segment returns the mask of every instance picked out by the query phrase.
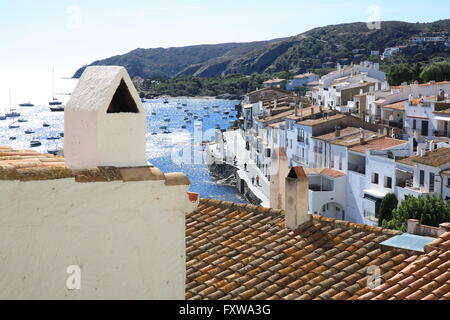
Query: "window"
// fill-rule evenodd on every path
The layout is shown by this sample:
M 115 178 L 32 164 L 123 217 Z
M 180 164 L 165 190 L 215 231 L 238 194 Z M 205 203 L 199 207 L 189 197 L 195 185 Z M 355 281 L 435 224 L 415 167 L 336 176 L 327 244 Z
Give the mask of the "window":
M 421 124 L 421 135 L 424 136 L 428 136 L 428 121 L 422 121 Z
M 372 173 L 372 184 L 378 184 L 379 182 L 379 174 L 377 173 Z
M 384 187 L 390 189 L 392 189 L 392 179 L 393 178 L 389 177 L 386 176 L 385 178 Z
M 435 190 L 435 175 L 434 173 L 430 173 L 429 176 L 430 181 L 429 182 L 429 192 L 434 192 Z
M 425 172 L 422 170 L 420 170 L 419 179 L 419 184 L 422 188 L 425 184 Z

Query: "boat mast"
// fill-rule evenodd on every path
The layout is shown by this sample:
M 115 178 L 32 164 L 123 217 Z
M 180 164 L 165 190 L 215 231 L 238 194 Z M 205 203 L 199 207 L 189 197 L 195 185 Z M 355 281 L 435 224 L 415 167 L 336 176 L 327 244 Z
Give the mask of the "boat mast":
M 55 97 L 54 93 L 55 91 L 54 89 L 55 85 L 54 81 L 55 83 L 54 78 L 54 65 L 52 68 L 52 101 L 55 101 Z

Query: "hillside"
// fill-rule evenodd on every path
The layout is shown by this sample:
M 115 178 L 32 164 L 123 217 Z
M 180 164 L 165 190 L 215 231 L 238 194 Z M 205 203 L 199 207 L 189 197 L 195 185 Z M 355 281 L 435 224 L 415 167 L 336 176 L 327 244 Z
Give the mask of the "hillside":
M 132 77 L 151 78 L 173 78 L 181 75 L 201 77 L 218 77 L 230 74 L 245 74 L 288 71 L 293 73 L 305 71 L 312 68 L 322 68 L 326 63 L 347 62 L 356 62 L 360 60 L 369 58 L 371 50 L 383 51 L 387 47 L 406 44 L 411 37 L 423 35 L 448 34 L 450 30 L 450 20 L 442 20 L 431 23 L 410 23 L 394 21 L 382 22 L 380 30 L 369 30 L 365 23 L 353 23 L 327 26 L 314 29 L 294 37 L 247 43 L 231 43 L 211 45 L 201 45 L 175 48 L 137 49 L 126 54 L 96 61 L 90 65 L 121 65 L 127 68 Z M 420 59 L 425 61 L 434 55 L 449 56 L 448 49 L 432 48 Z M 78 78 L 84 70 L 85 65 L 75 73 L 74 77 Z M 353 53 L 353 49 L 363 49 L 357 54 Z

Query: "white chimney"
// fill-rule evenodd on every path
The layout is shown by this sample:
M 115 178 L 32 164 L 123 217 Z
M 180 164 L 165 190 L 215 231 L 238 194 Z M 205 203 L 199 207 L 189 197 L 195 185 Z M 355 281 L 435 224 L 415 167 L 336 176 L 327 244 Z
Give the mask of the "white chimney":
M 285 202 L 286 209 L 285 210 L 285 223 L 286 227 L 292 230 L 296 230 L 301 225 L 309 221 L 311 217 L 308 213 L 308 200 L 309 188 L 308 179 L 303 168 L 301 167 L 293 167 L 289 173 L 285 181 L 285 191 L 286 195 Z
M 146 151 L 146 114 L 138 94 L 125 68 L 113 66 L 87 67 L 81 77 L 65 109 L 65 137 L 64 152 L 66 165 L 73 169 L 85 169 L 99 167 L 132 167 L 147 166 Z

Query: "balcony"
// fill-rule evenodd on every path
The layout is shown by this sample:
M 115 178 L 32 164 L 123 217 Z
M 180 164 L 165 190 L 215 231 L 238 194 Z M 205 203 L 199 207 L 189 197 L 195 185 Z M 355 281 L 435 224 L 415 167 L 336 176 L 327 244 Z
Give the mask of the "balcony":
M 348 163 L 348 170 L 351 171 L 361 174 L 365 175 L 366 172 L 365 165 L 360 164 Z
M 450 131 L 444 132 L 446 131 L 434 131 L 434 135 L 435 137 L 450 138 Z
M 308 163 L 307 159 L 296 155 L 293 155 L 292 158 L 292 160 L 300 164 L 307 165 Z
M 401 129 L 403 129 L 403 122 L 395 121 L 384 120 L 383 119 L 382 124 L 386 125 L 390 127 Z

